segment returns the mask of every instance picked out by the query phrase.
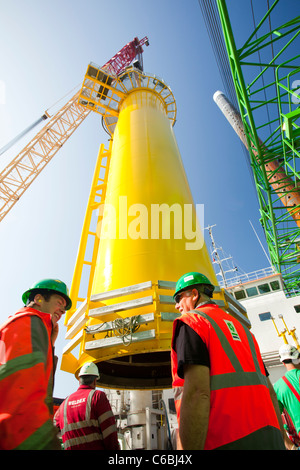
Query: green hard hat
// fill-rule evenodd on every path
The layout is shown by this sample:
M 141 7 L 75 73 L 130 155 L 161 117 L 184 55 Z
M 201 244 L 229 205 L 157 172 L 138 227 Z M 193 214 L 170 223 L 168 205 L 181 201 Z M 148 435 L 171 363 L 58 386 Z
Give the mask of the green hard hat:
M 70 309 L 72 305 L 72 302 L 69 296 L 68 288 L 65 283 L 57 279 L 44 279 L 35 283 L 31 288 L 24 292 L 22 296 L 22 300 L 26 306 L 30 294 L 34 291 L 38 293 L 38 291 L 45 290 L 62 296 L 66 301 L 66 310 Z
M 214 287 L 206 276 L 198 272 L 189 272 L 180 277 L 176 284 L 175 292 L 173 298 L 175 301 L 175 296 L 182 291 L 197 285 L 202 284 L 209 286 L 211 294 L 213 293 Z

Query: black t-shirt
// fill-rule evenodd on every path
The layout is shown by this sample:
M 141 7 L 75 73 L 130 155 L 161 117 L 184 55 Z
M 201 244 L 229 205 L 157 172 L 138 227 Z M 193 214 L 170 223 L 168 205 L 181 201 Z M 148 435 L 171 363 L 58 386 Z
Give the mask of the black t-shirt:
M 177 356 L 178 366 L 178 375 L 180 378 L 184 378 L 183 368 L 185 364 L 197 364 L 206 366 L 210 368 L 210 361 L 208 351 L 206 345 L 198 334 L 189 326 L 183 322 L 178 322 L 176 332 L 175 331 L 176 340 L 175 344 Z

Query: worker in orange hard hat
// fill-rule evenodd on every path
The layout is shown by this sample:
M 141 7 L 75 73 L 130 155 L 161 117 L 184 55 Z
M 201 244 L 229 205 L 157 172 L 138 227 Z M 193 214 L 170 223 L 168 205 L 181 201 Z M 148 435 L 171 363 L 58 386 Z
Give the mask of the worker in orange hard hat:
M 60 444 L 57 436 L 57 432 L 53 425 L 53 389 L 54 373 L 56 365 L 54 355 L 54 346 L 58 333 L 58 323 L 64 313 L 72 305 L 66 284 L 56 279 L 44 279 L 35 284 L 23 294 L 22 299 L 25 306 L 8 319 L 0 328 L 0 450 L 47 450 L 60 449 Z
M 275 395 L 268 380 L 255 338 L 243 324 L 220 308 L 213 300 L 214 287 L 206 276 L 197 272 L 190 272 L 183 275 L 177 282 L 174 297 L 175 307 L 182 314 L 173 322 L 173 333 L 171 347 L 171 358 L 174 394 L 179 430 L 178 448 L 185 450 L 210 450 L 215 449 L 226 450 L 285 449 L 283 438 L 283 428 Z

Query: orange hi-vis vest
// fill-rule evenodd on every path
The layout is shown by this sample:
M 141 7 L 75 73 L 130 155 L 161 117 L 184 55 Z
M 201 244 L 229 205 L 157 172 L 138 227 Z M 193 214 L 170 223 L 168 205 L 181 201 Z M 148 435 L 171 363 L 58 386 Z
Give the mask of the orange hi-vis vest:
M 204 449 L 285 449 L 276 413 L 270 396 L 264 367 L 256 340 L 249 330 L 237 320 L 222 310 L 215 303 L 198 306 L 199 308 L 181 316 L 174 321 L 171 355 L 174 396 L 178 422 L 180 427 L 180 408 L 184 384 L 184 380 L 177 375 L 177 359 L 175 339 L 176 326 L 178 321 L 183 322 L 192 328 L 201 338 L 206 345 L 210 359 L 210 413 L 207 434 Z
M 60 445 L 56 436 L 57 432 L 53 425 L 53 401 L 52 397 L 53 387 L 53 348 L 51 342 L 52 323 L 50 315 L 31 308 L 25 307 L 9 318 L 0 328 L 0 450 L 30 450 L 59 449 Z

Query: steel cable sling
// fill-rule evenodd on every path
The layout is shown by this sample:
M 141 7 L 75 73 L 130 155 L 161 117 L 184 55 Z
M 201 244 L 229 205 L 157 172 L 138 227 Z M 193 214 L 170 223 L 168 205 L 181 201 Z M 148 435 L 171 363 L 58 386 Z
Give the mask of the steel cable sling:
M 122 318 L 118 318 L 110 322 L 106 322 L 102 324 L 97 328 L 93 327 L 85 327 L 86 334 L 93 334 L 97 333 L 102 332 L 104 327 L 109 323 L 111 323 L 112 327 L 109 333 L 107 333 L 106 337 L 112 337 L 112 335 L 117 337 L 121 337 L 122 341 L 125 346 L 129 346 L 132 341 L 132 335 L 140 328 L 139 319 L 140 315 L 130 317 Z

